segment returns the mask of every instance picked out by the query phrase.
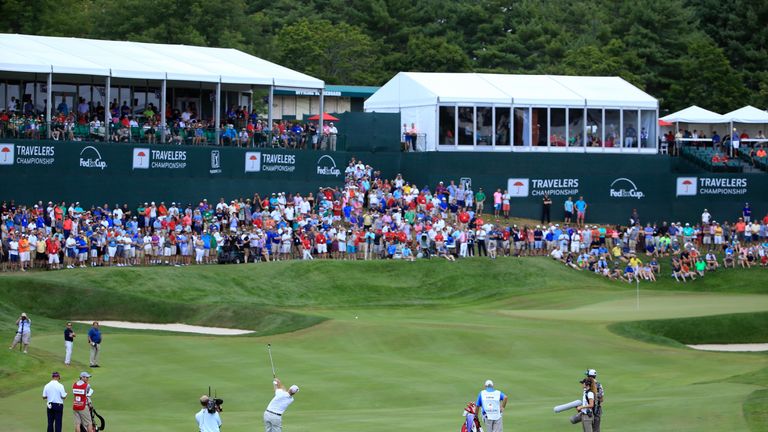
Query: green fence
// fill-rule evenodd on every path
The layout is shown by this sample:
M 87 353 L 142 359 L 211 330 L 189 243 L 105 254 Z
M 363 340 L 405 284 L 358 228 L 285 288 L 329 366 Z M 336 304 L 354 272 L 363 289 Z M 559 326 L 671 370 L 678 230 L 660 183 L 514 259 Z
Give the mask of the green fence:
M 158 145 L 0 140 L 0 199 L 26 203 L 53 200 L 79 201 L 84 205 L 158 201 L 191 203 L 206 198 L 210 200 L 229 199 L 281 191 L 307 193 L 316 192 L 320 186 L 343 186 L 344 169 L 353 156 L 380 171 L 388 179 L 401 172 L 405 179 L 419 186 L 429 185 L 432 189 L 440 181 L 467 181 L 476 190 L 483 187 L 491 203 L 495 188 L 510 190 L 512 215 L 539 218 L 543 193 L 549 193 L 554 201 L 552 216 L 554 220 L 561 220 L 563 203 L 569 195 L 575 200 L 582 194 L 589 205 L 587 220 L 626 224 L 633 209 L 637 209 L 642 221 L 659 222 L 663 220 L 698 221 L 703 208 L 707 208 L 717 221 L 736 220 L 745 202 L 750 202 L 755 215 L 764 216 L 768 208 L 768 174 L 713 174 L 691 169 L 685 164 L 665 156 L 574 154 L 496 153 L 402 153 L 365 150 L 327 153 L 323 152 Z

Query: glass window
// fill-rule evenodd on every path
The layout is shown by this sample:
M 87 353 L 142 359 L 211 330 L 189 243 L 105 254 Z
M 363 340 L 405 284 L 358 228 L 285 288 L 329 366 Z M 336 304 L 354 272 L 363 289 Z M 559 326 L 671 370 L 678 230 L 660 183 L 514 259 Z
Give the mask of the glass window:
M 587 132 L 586 145 L 590 147 L 602 147 L 602 132 L 603 128 L 602 119 L 602 109 L 587 109 Z
M 657 132 L 656 128 L 657 122 L 656 115 L 656 111 L 652 110 L 641 110 L 641 148 L 656 148 Z
M 568 145 L 572 147 L 582 147 L 584 144 L 584 110 L 580 108 L 571 108 L 568 113 L 568 122 L 569 120 L 568 129 Z
M 637 110 L 622 110 L 623 120 L 623 126 L 624 130 L 623 147 L 630 148 L 634 148 L 638 147 L 638 131 L 637 126 L 639 125 L 638 112 Z
M 510 143 L 510 108 L 497 108 L 495 110 L 495 121 L 496 125 L 495 138 L 495 145 L 500 146 L 508 146 Z
M 550 133 L 549 146 L 566 147 L 566 123 L 565 114 L 566 110 L 563 108 L 550 108 L 550 128 L 549 135 Z
M 491 146 L 493 137 L 493 111 L 492 107 L 476 107 L 477 119 L 477 145 L 484 145 Z
M 455 145 L 454 132 L 455 134 L 455 107 L 449 106 L 439 106 L 439 144 L 444 145 Z
M 531 146 L 529 134 L 530 126 L 530 112 L 528 106 L 523 108 L 514 108 L 514 113 L 515 117 L 514 122 L 514 139 L 513 141 L 515 146 Z
M 458 145 L 474 145 L 474 107 L 459 107 L 458 132 Z
M 605 147 L 620 147 L 621 139 L 621 123 L 620 110 L 606 109 L 605 112 Z
M 533 127 L 532 132 L 532 142 L 537 146 L 547 146 L 548 113 L 546 108 L 532 108 L 532 123 Z

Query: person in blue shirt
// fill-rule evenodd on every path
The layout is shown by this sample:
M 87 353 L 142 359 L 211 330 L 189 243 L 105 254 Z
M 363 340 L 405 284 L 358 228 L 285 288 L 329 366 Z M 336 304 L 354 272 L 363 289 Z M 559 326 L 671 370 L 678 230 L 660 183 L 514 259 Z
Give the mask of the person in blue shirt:
M 574 202 L 572 201 L 572 197 L 569 196 L 565 202 L 564 203 L 564 220 L 566 223 L 570 223 L 573 215 L 574 207 Z
M 588 206 L 586 202 L 584 201 L 583 196 L 580 196 L 578 201 L 576 201 L 575 206 L 577 213 L 577 225 L 583 226 L 584 224 L 586 212 Z
M 93 321 L 92 327 L 88 332 L 88 340 L 90 347 L 90 367 L 100 367 L 98 363 L 100 350 L 100 346 L 102 342 L 102 336 L 99 328 L 99 324 L 97 321 Z
M 747 224 L 751 222 L 751 215 L 752 211 L 750 206 L 748 202 L 746 202 L 742 212 L 744 221 Z
M 475 415 L 479 416 L 481 413 L 486 427 L 485 430 L 492 432 L 503 432 L 503 422 L 502 415 L 508 399 L 504 393 L 494 388 L 493 380 L 485 380 L 485 387 L 478 395 L 475 410 Z

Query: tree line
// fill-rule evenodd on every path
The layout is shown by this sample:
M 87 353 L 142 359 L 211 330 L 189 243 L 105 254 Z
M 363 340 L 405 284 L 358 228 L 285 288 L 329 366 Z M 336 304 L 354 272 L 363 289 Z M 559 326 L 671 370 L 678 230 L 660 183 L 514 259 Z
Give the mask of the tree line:
M 768 107 L 768 2 L 749 0 L 307 0 L 41 0 L 0 0 L 0 32 L 196 45 L 235 48 L 323 79 L 330 84 L 381 85 L 399 71 L 474 72 L 620 76 L 660 99 L 662 111 L 673 111 L 694 104 L 723 113 L 750 104 L 764 109 Z

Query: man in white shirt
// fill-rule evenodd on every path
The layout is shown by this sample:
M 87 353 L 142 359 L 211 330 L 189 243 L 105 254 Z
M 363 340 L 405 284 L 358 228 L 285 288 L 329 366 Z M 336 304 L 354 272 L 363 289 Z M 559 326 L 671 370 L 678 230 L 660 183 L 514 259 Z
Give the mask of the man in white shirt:
M 60 378 L 60 374 L 57 372 L 53 372 L 51 381 L 47 384 L 45 386 L 42 393 L 42 398 L 46 400 L 47 404 L 47 432 L 61 432 L 62 428 L 63 408 L 63 402 L 67 395 L 64 386 L 59 382 Z
M 200 398 L 200 402 L 203 407 L 195 416 L 200 432 L 219 432 L 222 424 L 219 412 L 219 408 L 214 404 L 211 412 L 208 408 L 210 398 L 206 394 Z
M 299 390 L 298 385 L 292 385 L 287 391 L 279 379 L 275 378 L 273 382 L 275 394 L 264 413 L 264 418 L 265 432 L 282 432 L 282 416 L 287 409 L 294 401 L 294 396 Z

